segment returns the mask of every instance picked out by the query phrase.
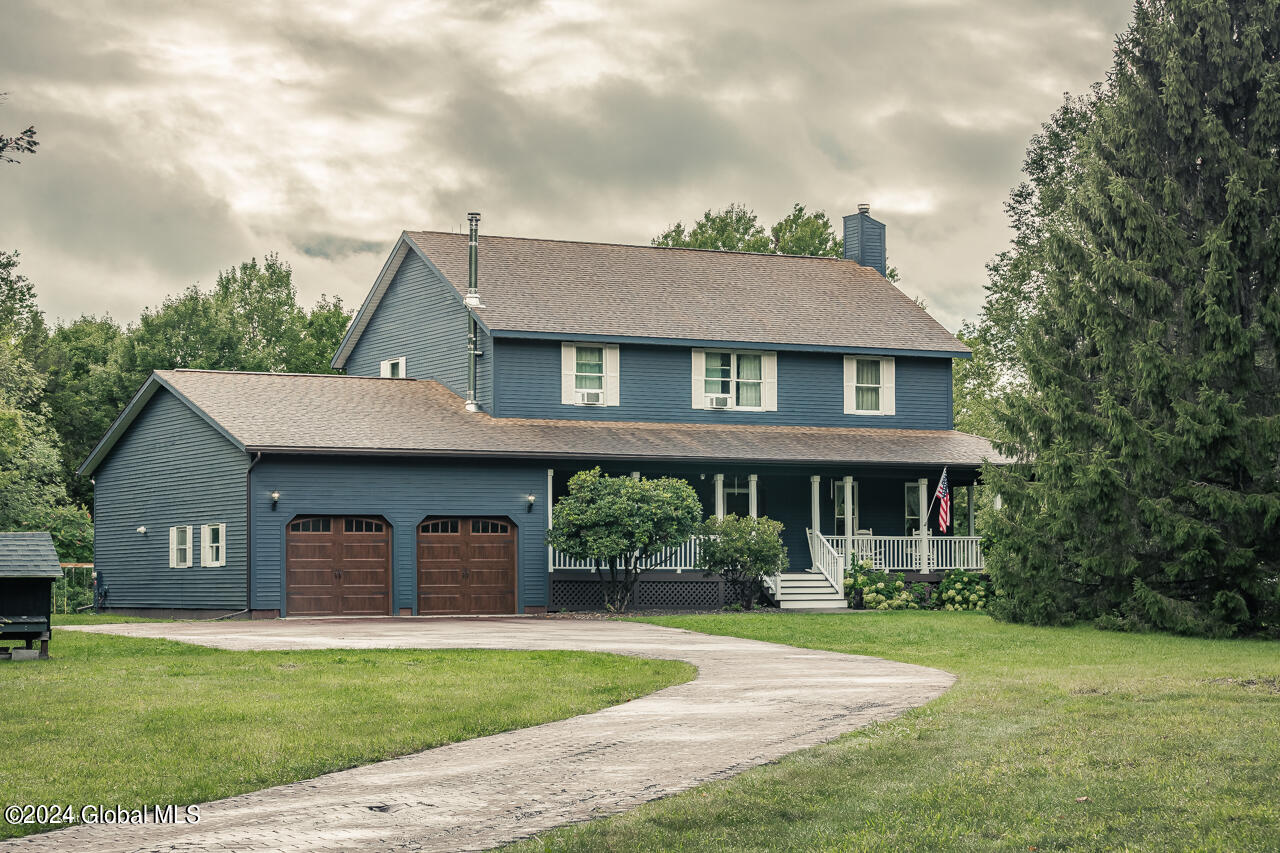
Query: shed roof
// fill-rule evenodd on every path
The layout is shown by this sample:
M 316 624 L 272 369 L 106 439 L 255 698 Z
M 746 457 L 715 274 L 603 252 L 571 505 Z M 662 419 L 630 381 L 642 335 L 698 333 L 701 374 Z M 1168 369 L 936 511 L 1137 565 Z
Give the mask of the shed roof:
M 947 464 L 978 467 L 984 459 L 1003 460 L 986 439 L 953 430 L 930 430 L 731 425 L 503 418 L 465 411 L 462 398 L 435 381 L 341 376 L 174 370 L 156 372 L 130 406 L 143 405 L 160 386 L 168 389 L 199 412 L 236 445 L 250 452 L 326 453 L 632 460 L 738 461 L 770 463 L 858 463 L 878 465 Z M 128 408 L 81 469 L 90 471 L 103 458 L 133 416 Z
M 914 351 L 965 357 L 970 350 L 912 300 L 872 268 L 844 259 L 480 235 L 479 241 L 479 289 L 483 305 L 472 310 L 490 331 L 696 341 L 746 343 L 872 351 Z M 433 231 L 411 231 L 404 234 L 361 309 L 333 364 L 342 366 L 409 248 L 433 264 L 461 295 L 468 280 L 468 235 Z
M 63 574 L 50 532 L 0 532 L 0 578 L 60 578 Z

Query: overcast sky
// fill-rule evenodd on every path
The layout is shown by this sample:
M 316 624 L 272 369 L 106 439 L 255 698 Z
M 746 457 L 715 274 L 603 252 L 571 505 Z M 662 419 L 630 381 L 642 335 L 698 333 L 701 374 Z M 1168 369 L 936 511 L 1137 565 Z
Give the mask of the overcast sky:
M 1063 99 L 1103 77 L 1130 11 L 1128 0 L 847 0 L 836 2 L 709 0 L 370 2 L 350 0 L 96 0 L 5 0 L 0 15 L 0 133 L 36 124 L 42 147 L 19 166 L 0 165 L 0 248 L 19 250 L 45 310 L 56 319 L 108 312 L 123 322 L 192 283 L 210 284 L 218 270 L 274 249 L 293 265 L 300 295 L 308 304 L 323 291 L 359 305 L 400 230 L 458 228 L 471 208 L 482 211 L 485 233 L 644 243 L 673 222 L 737 200 L 756 210 L 766 227 L 798 201 L 838 218 L 864 200 L 887 225 L 890 263 L 900 268 L 906 293 L 925 295 L 935 316 L 952 329 L 980 307 L 986 263 L 1009 239 L 1002 203 L 1018 176 L 1026 142 Z

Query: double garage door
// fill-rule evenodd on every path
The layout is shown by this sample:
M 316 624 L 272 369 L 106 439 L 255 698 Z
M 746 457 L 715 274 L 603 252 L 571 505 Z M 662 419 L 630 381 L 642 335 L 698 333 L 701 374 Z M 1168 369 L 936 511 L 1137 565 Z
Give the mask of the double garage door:
M 352 516 L 297 517 L 289 524 L 286 537 L 286 610 L 288 616 L 351 615 L 387 615 L 392 614 L 391 528 L 383 519 Z M 516 528 L 506 519 L 476 518 L 430 518 L 418 525 L 416 536 L 418 612 L 423 615 L 474 614 L 508 614 L 516 611 Z

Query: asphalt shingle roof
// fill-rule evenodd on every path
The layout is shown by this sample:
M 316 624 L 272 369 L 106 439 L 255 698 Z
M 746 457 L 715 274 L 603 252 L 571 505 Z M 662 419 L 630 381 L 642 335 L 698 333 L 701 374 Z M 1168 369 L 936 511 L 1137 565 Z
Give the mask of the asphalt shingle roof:
M 966 354 L 970 350 L 874 269 L 841 259 L 533 239 L 482 235 L 479 239 L 479 291 L 485 306 L 474 310 L 482 322 L 492 330 L 879 349 L 899 349 Z M 466 290 L 468 235 L 420 230 L 406 234 L 462 294 Z
M 464 411 L 462 399 L 437 382 L 341 376 L 176 370 L 156 372 L 158 378 L 205 413 L 248 450 L 264 450 L 607 459 L 735 460 L 784 463 L 950 464 L 976 466 L 986 458 L 1002 460 L 986 439 L 956 431 L 785 426 L 756 426 L 499 418 Z
M 63 573 L 51 536 L 48 532 L 0 532 L 0 578 L 37 578 L 46 577 L 61 578 Z

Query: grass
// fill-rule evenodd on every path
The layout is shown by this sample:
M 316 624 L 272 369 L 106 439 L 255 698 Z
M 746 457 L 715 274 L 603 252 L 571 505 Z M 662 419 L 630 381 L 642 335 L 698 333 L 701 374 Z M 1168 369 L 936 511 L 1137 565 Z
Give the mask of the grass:
M 950 693 L 916 711 L 720 783 L 710 784 L 606 820 L 563 828 L 517 846 L 516 850 L 951 850 L 955 851 L 1146 850 L 1280 850 L 1280 644 L 1257 641 L 1213 641 L 1102 632 L 1091 628 L 1041 629 L 997 623 L 983 614 L 899 612 L 883 614 L 754 614 L 660 617 L 644 621 L 701 631 L 888 658 L 941 668 L 960 676 Z
M 591 712 L 694 677 L 689 664 L 591 653 L 464 650 L 361 650 L 230 652 L 171 642 L 55 630 L 50 660 L 0 665 L 0 804 L 140 805 L 202 802 L 297 780 L 450 743 Z M 0 838 L 39 830 L 0 822 Z
M 126 616 L 109 613 L 87 613 L 61 614 L 53 614 L 51 618 L 52 627 L 75 625 L 116 624 L 134 622 L 159 622 L 172 620 L 157 619 L 144 617 Z

